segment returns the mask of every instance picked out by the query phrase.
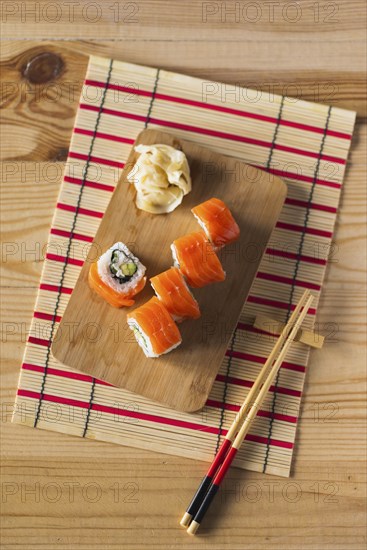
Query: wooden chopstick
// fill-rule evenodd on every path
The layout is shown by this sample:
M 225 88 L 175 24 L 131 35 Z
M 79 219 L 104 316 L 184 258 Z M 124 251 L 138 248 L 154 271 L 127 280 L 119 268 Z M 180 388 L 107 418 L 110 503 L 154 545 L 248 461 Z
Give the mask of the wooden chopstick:
M 271 367 L 276 356 L 288 335 L 294 324 L 296 319 L 310 294 L 310 290 L 306 290 L 300 300 L 287 323 L 283 329 L 268 358 L 262 368 L 259 374 L 229 429 L 218 451 L 206 474 L 202 480 L 194 496 L 180 522 L 180 525 L 186 528 L 188 527 L 192 519 L 198 511 L 217 471 L 223 462 L 230 447 L 237 433 L 239 425 L 241 424 L 249 406 L 252 403 L 268 373 L 269 366 Z
M 263 366 L 259 374 L 226 435 L 223 442 L 191 502 L 180 522 L 183 527 L 187 528 L 192 518 L 198 511 L 204 497 L 212 482 L 214 475 L 222 463 L 236 435 L 238 428 L 244 417 L 249 405 L 254 399 L 267 374 L 268 369 L 273 363 L 275 357 L 283 344 L 291 329 L 303 306 L 310 294 L 310 290 L 306 290 L 292 314 L 288 322 L 283 329 L 267 360 Z
M 251 425 L 269 390 L 289 348 L 295 337 L 308 311 L 313 299 L 309 291 L 305 291 L 282 333 L 278 339 L 270 355 L 230 428 L 223 443 L 184 516 L 181 521 L 181 525 L 189 524 L 187 532 L 191 534 L 195 534 L 228 469 L 247 434 Z M 248 407 L 261 385 L 263 386 L 245 418 Z M 270 374 L 265 378 L 269 367 L 271 367 Z M 238 427 L 244 418 L 243 424 L 238 432 Z M 274 361 L 276 355 L 281 348 L 278 358 Z

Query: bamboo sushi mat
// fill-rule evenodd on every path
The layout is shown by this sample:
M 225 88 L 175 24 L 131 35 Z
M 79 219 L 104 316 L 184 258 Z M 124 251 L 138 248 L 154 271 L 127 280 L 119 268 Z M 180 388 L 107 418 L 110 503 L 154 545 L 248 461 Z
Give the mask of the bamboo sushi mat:
M 343 178 L 355 120 L 355 113 L 337 108 L 228 86 L 157 69 L 91 56 L 79 105 L 64 177 L 53 219 L 35 310 L 20 376 L 13 421 L 39 428 L 202 460 L 211 461 L 234 416 L 270 351 L 274 340 L 270 335 L 254 329 L 252 325 L 257 313 L 284 322 L 305 288 L 309 288 L 318 300 L 328 258 Z M 288 184 L 288 196 L 248 299 L 205 408 L 196 414 L 175 411 L 71 369 L 56 361 L 50 352 L 50 345 L 99 224 L 136 136 L 145 127 L 165 130 L 213 149 L 242 159 L 283 178 Z M 289 475 L 309 351 L 308 347 L 295 342 L 237 458 L 237 467 L 284 476 Z M 308 328 L 314 325 L 316 309 L 311 309 L 306 322 Z

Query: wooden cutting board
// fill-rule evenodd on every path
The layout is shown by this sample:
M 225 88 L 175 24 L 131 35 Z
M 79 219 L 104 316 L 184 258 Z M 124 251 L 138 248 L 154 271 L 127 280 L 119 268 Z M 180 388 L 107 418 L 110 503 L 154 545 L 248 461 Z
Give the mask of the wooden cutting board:
M 192 179 L 192 190 L 174 212 L 164 215 L 154 215 L 138 210 L 135 206 L 135 190 L 125 179 L 138 156 L 133 149 L 101 223 L 88 257 L 84 264 L 52 345 L 52 353 L 58 360 L 71 367 L 179 410 L 193 412 L 204 406 L 257 271 L 263 254 L 282 207 L 286 194 L 286 185 L 279 179 L 265 172 L 252 167 L 235 158 L 215 153 L 192 142 L 180 140 L 169 134 L 154 130 L 145 130 L 137 137 L 136 144 L 165 143 L 182 149 L 188 158 Z M 213 196 L 220 198 L 228 205 L 241 229 L 240 240 L 222 249 L 219 255 L 227 275 L 224 282 L 193 290 L 202 310 L 202 318 L 186 321 L 179 326 L 183 341 L 180 347 L 158 358 L 146 358 L 127 325 L 126 318 L 127 309 L 114 309 L 88 287 L 88 273 L 91 262 L 95 260 L 96 250 L 104 251 L 117 241 L 124 241 L 147 267 L 148 278 L 168 269 L 172 264 L 170 245 L 174 239 L 200 228 L 189 209 Z M 148 300 L 154 293 L 148 282 L 145 288 L 136 298 L 135 308 Z

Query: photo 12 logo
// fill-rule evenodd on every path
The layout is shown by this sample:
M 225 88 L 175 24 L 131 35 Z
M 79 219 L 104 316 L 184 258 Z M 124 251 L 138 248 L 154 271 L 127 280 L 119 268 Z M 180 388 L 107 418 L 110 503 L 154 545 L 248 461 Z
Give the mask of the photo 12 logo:
M 85 483 L 81 483 L 74 480 L 69 480 L 61 483 L 53 481 L 42 483 L 38 481 L 32 484 L 24 482 L 19 482 L 6 481 L 1 484 L 2 503 L 5 504 L 12 502 L 37 504 L 45 502 L 49 504 L 60 502 L 70 503 L 81 502 L 91 504 L 103 501 L 113 503 L 118 503 L 135 504 L 139 502 L 139 494 L 140 488 L 138 483 L 130 481 L 124 482 L 117 481 L 106 487 L 95 481 Z
M 56 24 L 62 22 L 70 24 L 74 23 L 79 24 L 84 22 L 89 24 L 98 23 L 111 20 L 115 23 L 124 24 L 134 24 L 139 23 L 139 15 L 140 7 L 137 2 L 115 2 L 111 3 L 103 2 L 82 2 L 78 1 L 50 2 L 20 2 L 6 1 L 1 3 L 0 19 L 2 23 L 9 24 L 17 22 L 26 23 L 41 23 Z
M 310 24 L 321 23 L 329 24 L 339 22 L 338 16 L 339 6 L 336 2 L 314 2 L 303 5 L 299 2 L 295 1 L 284 2 L 276 1 L 269 1 L 261 2 L 257 1 L 241 2 L 218 2 L 206 1 L 202 3 L 202 23 L 212 23 L 217 22 L 224 23 L 235 23 L 239 24 L 244 23 L 255 24 L 259 22 L 277 24 L 283 22 L 292 24 L 302 22 Z

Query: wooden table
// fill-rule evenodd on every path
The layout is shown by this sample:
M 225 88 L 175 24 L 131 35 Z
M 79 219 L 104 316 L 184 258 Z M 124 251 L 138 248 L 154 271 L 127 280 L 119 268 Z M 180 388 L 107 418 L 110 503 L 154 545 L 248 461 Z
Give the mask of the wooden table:
M 136 2 L 94 4 L 82 1 L 71 6 L 44 2 L 4 2 L 2 17 L 3 104 L 2 149 L 2 212 L 3 248 L 8 256 L 3 265 L 1 282 L 2 344 L 2 549 L 89 549 L 198 548 L 223 549 L 363 549 L 365 544 L 365 439 L 364 330 L 365 326 L 364 289 L 365 248 L 363 243 L 366 201 L 365 48 L 365 2 L 357 0 L 332 2 L 176 2 L 140 0 Z M 358 120 L 335 233 L 335 241 L 318 317 L 321 330 L 329 336 L 323 350 L 312 352 L 299 427 L 292 478 L 284 479 L 233 469 L 198 538 L 189 538 L 177 523 L 205 468 L 203 463 L 31 429 L 9 423 L 24 345 L 36 295 L 48 231 L 65 160 L 88 53 L 96 53 L 268 91 L 278 92 L 357 110 Z

